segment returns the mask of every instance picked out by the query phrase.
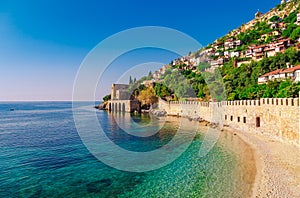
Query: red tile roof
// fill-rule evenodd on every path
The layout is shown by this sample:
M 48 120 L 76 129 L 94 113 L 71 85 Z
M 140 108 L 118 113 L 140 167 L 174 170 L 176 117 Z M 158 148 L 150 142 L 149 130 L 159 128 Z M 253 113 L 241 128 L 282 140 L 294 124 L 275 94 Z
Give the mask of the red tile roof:
M 255 46 L 254 45 L 254 49 L 263 48 L 261 47 L 266 47 L 268 45 L 264 44 L 261 44 L 263 45 Z
M 263 77 L 267 77 L 267 76 L 279 74 L 283 69 L 279 69 L 272 71 L 261 76 Z
M 297 70 L 300 70 L 300 65 L 296 66 L 295 66 L 291 68 L 284 69 L 281 73 L 289 73 L 293 72 Z
M 272 75 L 274 75 L 282 73 L 291 73 L 297 70 L 300 70 L 300 65 L 298 65 L 291 68 L 283 69 L 278 69 L 265 74 L 260 77 L 266 77 Z

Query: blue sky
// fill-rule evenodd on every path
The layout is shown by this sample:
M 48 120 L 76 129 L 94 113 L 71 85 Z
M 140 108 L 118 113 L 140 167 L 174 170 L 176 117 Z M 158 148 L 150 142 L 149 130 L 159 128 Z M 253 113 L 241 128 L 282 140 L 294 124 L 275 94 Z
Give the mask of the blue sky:
M 65 1 L 47 0 L 43 1 L 35 0 L 0 0 L 0 100 L 71 100 L 74 80 L 78 69 L 85 56 L 92 49 L 102 40 L 120 31 L 139 26 L 162 26 L 176 29 L 185 33 L 196 39 L 201 45 L 206 45 L 211 42 L 252 19 L 257 10 L 265 12 L 277 5 L 281 0 L 255 0 L 247 1 L 235 0 L 221 1 L 217 0 L 213 1 L 164 1 L 160 0 L 144 1 L 138 0 L 118 1 L 112 0 L 100 1 Z M 149 55 L 132 55 L 129 60 L 125 58 L 119 61 L 117 65 L 133 62 L 143 62 L 143 56 L 147 61 L 151 61 L 151 56 L 161 56 L 160 60 L 167 63 L 175 56 L 171 53 L 162 56 L 163 53 L 144 50 L 139 53 Z M 109 90 L 110 84 L 123 73 L 111 72 L 111 78 L 107 78 L 107 82 L 103 82 L 96 95 L 100 99 Z M 132 60 L 132 56 L 140 61 Z

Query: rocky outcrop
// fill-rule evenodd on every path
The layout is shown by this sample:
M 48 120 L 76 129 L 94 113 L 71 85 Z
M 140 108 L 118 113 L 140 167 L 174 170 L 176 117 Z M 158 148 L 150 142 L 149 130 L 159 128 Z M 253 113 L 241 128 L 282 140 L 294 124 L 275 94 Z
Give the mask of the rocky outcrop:
M 167 115 L 167 112 L 165 110 L 151 109 L 150 111 L 149 109 L 149 114 L 159 117 L 163 117 Z
M 104 102 L 100 104 L 97 106 L 95 106 L 96 109 L 103 110 L 108 110 L 108 102 L 106 102 L 108 101 Z

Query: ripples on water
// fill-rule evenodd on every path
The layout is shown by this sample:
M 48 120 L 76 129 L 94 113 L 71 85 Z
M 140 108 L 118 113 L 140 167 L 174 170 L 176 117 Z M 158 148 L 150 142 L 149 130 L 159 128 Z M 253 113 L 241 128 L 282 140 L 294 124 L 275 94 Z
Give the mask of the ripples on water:
M 203 197 L 220 196 L 239 197 L 245 195 L 244 190 L 237 186 L 243 185 L 248 186 L 240 176 L 236 157 L 220 144 L 214 147 L 207 157 L 201 158 L 197 157 L 202 138 L 193 141 L 187 151 L 171 164 L 158 170 L 144 173 L 132 173 L 120 171 L 107 166 L 93 157 L 83 145 L 76 131 L 72 115 L 71 102 L 36 102 L 32 103 L 0 103 L 0 197 L 124 197 Z M 172 122 L 167 123 L 159 134 L 143 140 L 129 135 L 122 131 L 112 119 L 110 113 L 99 111 L 97 113 L 100 122 L 109 137 L 117 144 L 124 148 L 137 151 L 150 151 L 162 146 L 171 140 L 176 131 L 176 125 Z M 134 120 L 140 124 L 149 124 L 149 117 L 134 116 Z M 15 111 L 8 110 L 15 107 Z

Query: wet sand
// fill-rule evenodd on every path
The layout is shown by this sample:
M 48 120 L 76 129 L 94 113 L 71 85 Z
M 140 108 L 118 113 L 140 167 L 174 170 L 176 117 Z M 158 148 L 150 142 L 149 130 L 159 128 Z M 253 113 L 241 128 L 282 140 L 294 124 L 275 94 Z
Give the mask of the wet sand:
M 282 142 L 277 141 L 265 136 L 237 131 L 229 128 L 225 128 L 223 132 L 235 134 L 248 144 L 253 150 L 255 164 L 257 172 L 256 171 L 255 181 L 253 184 L 252 197 L 300 197 L 300 148 L 294 145 Z

